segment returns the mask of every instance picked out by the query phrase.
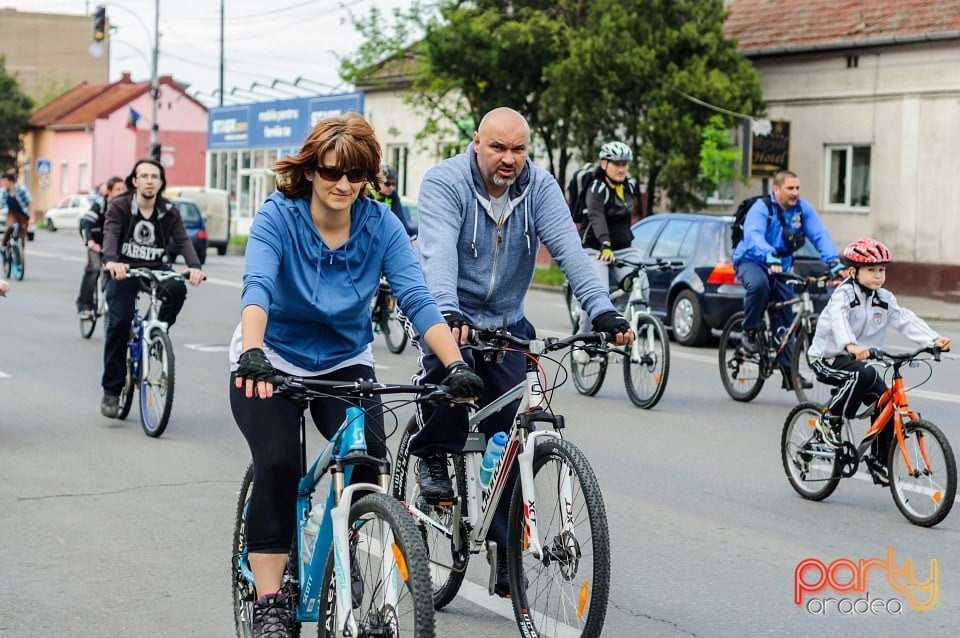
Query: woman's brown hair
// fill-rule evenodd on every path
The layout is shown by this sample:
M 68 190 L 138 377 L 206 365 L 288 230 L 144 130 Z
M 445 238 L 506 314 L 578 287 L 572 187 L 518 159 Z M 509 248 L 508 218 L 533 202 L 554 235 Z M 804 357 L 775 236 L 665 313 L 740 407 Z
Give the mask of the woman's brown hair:
M 370 124 L 358 113 L 348 112 L 342 116 L 326 118 L 317 122 L 298 153 L 277 161 L 274 170 L 277 174 L 276 187 L 283 194 L 292 198 L 310 198 L 312 191 L 312 183 L 306 179 L 306 174 L 315 170 L 324 155 L 331 151 L 337 156 L 336 168 L 343 171 L 360 169 L 365 171 L 368 180 L 378 189 L 381 158 L 380 145 Z M 367 189 L 362 187 L 358 196 L 365 197 Z

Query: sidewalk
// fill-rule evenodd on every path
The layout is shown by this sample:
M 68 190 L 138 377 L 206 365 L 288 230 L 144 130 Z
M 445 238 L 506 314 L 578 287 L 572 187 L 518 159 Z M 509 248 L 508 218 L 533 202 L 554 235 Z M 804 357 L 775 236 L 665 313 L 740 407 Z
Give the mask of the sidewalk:
M 902 295 L 896 295 L 898 301 L 901 306 L 910 309 L 922 318 L 928 321 L 960 321 L 960 303 L 947 302 L 935 297 L 922 297 Z

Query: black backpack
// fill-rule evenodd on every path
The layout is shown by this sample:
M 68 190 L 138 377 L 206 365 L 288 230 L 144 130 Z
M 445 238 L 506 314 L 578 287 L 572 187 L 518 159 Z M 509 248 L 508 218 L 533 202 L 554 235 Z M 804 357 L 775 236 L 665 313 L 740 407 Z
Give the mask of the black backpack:
M 574 223 L 579 224 L 585 220 L 586 214 L 586 194 L 589 190 L 591 184 L 595 181 L 597 174 L 597 167 L 589 163 L 576 171 L 571 178 L 568 184 L 567 191 L 567 200 L 571 215 Z
M 767 196 L 763 195 L 757 195 L 745 199 L 741 201 L 736 210 L 735 217 L 731 231 L 732 247 L 734 251 L 743 238 L 744 232 L 744 224 L 746 215 L 755 202 L 760 199 L 764 199 L 768 209 L 768 213 L 772 214 L 772 204 Z

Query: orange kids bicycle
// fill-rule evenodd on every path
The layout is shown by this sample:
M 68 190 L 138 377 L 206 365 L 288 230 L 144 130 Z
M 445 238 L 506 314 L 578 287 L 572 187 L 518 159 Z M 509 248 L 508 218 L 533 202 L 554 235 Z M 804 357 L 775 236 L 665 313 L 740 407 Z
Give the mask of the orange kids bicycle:
M 949 441 L 936 425 L 922 418 L 909 407 L 906 388 L 901 373 L 901 367 L 925 365 L 930 373 L 911 389 L 923 384 L 932 377 L 932 361 L 941 361 L 941 351 L 934 347 L 926 347 L 907 353 L 895 354 L 871 348 L 871 357 L 892 370 L 892 381 L 878 402 L 879 412 L 859 443 L 855 444 L 850 419 L 844 419 L 839 443 L 832 443 L 821 433 L 819 422 L 824 409 L 822 405 L 806 402 L 795 406 L 788 415 L 782 432 L 781 453 L 784 470 L 792 487 L 805 499 L 819 501 L 831 496 L 841 479 L 854 476 L 862 460 L 876 485 L 889 486 L 893 499 L 900 511 L 910 522 L 920 526 L 931 527 L 944 520 L 954 504 L 957 486 L 956 460 Z M 869 455 L 871 445 L 885 427 L 894 427 L 894 433 L 885 467 Z M 862 419 L 874 411 L 871 405 L 854 419 Z

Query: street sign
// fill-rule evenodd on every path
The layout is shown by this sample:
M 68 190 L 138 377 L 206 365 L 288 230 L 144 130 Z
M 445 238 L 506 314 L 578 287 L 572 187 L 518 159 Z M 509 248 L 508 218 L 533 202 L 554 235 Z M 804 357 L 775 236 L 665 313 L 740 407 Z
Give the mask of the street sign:
M 36 171 L 38 175 L 49 175 L 51 171 L 51 163 L 49 160 L 41 159 L 37 161 Z

